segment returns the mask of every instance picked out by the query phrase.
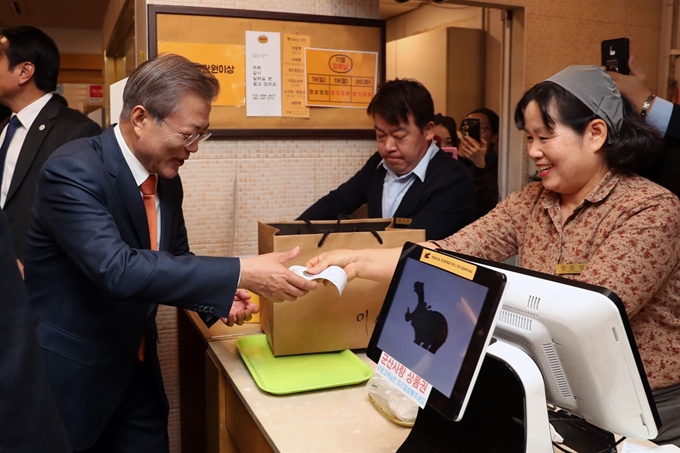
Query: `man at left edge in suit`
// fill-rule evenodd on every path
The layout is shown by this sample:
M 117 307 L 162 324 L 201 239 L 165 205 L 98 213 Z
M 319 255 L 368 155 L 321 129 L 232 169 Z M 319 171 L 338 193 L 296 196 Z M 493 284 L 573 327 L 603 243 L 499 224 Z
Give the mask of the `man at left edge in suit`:
M 41 30 L 28 26 L 0 29 L 0 102 L 12 111 L 11 117 L 0 123 L 0 145 L 4 142 L 11 127 L 14 131 L 5 149 L 0 146 L 0 204 L 8 219 L 14 252 L 21 270 L 26 238 L 39 170 L 48 157 L 60 146 L 72 140 L 101 133 L 101 127 L 81 113 L 66 106 L 50 93 L 56 89 L 60 63 L 59 51 L 53 40 Z M 9 124 L 15 116 L 14 124 Z
M 8 224 L 4 213 L 0 210 L 0 313 L 0 414 L 0 452 L 65 453 L 73 452 L 62 424 L 44 371 L 41 352 L 33 326 L 32 314 L 26 287 L 16 266 Z

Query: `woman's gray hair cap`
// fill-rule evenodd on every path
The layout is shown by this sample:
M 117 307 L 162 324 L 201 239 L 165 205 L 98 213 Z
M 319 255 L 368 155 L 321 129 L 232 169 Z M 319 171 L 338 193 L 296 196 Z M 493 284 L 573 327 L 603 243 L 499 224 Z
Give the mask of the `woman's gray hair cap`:
M 569 92 L 581 101 L 597 115 L 604 120 L 608 127 L 612 131 L 614 136 L 618 135 L 623 122 L 623 103 L 620 92 L 612 78 L 601 67 L 592 65 L 572 65 L 549 78 L 546 80 L 557 84 Z

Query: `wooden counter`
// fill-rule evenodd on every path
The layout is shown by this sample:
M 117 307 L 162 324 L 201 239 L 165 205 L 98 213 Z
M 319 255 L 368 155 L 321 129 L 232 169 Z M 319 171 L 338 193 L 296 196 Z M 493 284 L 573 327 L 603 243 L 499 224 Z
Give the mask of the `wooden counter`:
M 214 444 L 216 434 L 220 446 L 236 445 L 240 450 L 219 449 L 220 452 L 324 452 L 364 452 L 369 453 L 394 452 L 409 434 L 410 429 L 399 426 L 389 421 L 376 410 L 369 401 L 365 383 L 351 386 L 279 396 L 260 391 L 236 349 L 235 339 L 209 342 L 206 373 L 208 379 L 218 383 L 217 388 L 224 393 L 214 395 L 218 401 L 227 401 L 222 407 L 215 407 L 217 417 L 224 417 L 226 430 L 220 428 L 217 433 L 209 434 L 208 452 Z M 356 354 L 373 369 L 374 363 L 363 354 Z M 250 417 L 251 421 L 243 420 Z
M 182 451 L 186 453 L 207 452 L 206 387 L 205 358 L 208 343 L 212 341 L 218 341 L 230 338 L 237 338 L 242 335 L 261 332 L 260 323 L 247 323 L 241 326 L 228 327 L 219 321 L 208 329 L 198 315 L 192 311 L 178 310 L 178 338 L 179 360 L 181 436 Z

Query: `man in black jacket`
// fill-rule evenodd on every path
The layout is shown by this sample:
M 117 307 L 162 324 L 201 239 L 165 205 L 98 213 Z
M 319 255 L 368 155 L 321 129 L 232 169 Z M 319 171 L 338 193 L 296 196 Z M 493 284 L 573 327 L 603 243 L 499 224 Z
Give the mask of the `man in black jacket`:
M 39 171 L 46 160 L 58 147 L 72 140 L 101 133 L 101 127 L 83 114 L 64 105 L 59 98 L 51 93 L 56 89 L 60 63 L 59 51 L 53 40 L 39 29 L 27 26 L 0 29 L 0 103 L 11 109 L 11 117 L 0 123 L 0 205 L 8 218 L 14 251 L 21 267 Z
M 366 110 L 373 119 L 379 149 L 353 177 L 316 202 L 300 215 L 298 219 L 319 220 L 330 220 L 352 213 L 366 202 L 368 209 L 368 216 L 372 218 L 394 218 L 395 227 L 425 229 L 427 240 L 443 239 L 475 220 L 474 187 L 471 174 L 462 164 L 440 150 L 434 141 L 434 105 L 430 93 L 421 83 L 411 79 L 396 79 L 383 83 Z
M 45 452 L 64 453 L 72 451 L 56 407 L 44 370 L 40 348 L 35 333 L 27 291 L 16 264 L 12 248 L 8 223 L 4 213 L 0 210 L 0 312 L 0 374 L 0 393 L 2 400 L 0 407 L 0 452 Z

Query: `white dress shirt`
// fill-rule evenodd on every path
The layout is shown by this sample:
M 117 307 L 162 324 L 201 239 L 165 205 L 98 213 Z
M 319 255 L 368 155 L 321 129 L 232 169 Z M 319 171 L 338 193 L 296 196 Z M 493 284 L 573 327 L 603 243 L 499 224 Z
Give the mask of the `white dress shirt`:
M 662 135 L 665 135 L 673 112 L 673 103 L 659 97 L 657 97 L 647 115 L 646 122 L 660 131 Z
M 0 208 L 4 207 L 21 149 L 27 136 L 27 133 L 40 112 L 51 98 L 52 94 L 48 93 L 22 109 L 16 115 L 21 123 L 21 126 L 17 128 L 8 149 L 4 165 L 2 180 L 0 183 Z M 3 141 L 6 134 L 7 127 L 5 127 L 0 134 L 0 145 Z

